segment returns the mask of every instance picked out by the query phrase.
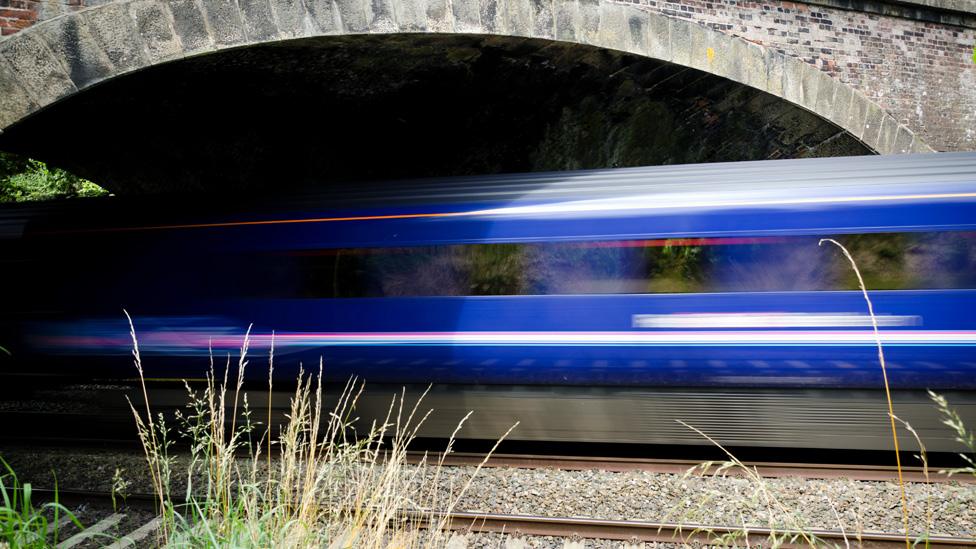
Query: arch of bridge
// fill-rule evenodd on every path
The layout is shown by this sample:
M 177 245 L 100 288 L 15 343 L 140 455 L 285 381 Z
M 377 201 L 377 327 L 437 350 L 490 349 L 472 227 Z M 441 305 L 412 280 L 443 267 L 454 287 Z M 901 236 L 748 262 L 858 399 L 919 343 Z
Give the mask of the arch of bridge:
M 151 66 L 227 49 L 319 36 L 408 33 L 494 35 L 542 39 L 607 48 L 698 69 L 764 91 L 810 111 L 843 129 L 880 154 L 933 151 L 911 130 L 857 90 L 798 59 L 691 22 L 641 10 L 632 5 L 596 0 L 289 0 L 124 0 L 111 2 L 48 20 L 0 41 L 0 131 L 47 106 L 107 80 Z

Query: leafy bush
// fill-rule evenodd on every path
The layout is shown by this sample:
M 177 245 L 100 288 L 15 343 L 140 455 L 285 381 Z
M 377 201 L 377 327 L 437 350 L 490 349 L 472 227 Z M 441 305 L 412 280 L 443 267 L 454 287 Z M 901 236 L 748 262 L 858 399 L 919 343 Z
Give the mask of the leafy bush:
M 15 202 L 98 196 L 108 194 L 106 190 L 89 181 L 58 168 L 53 168 L 40 161 L 0 152 L 0 202 Z

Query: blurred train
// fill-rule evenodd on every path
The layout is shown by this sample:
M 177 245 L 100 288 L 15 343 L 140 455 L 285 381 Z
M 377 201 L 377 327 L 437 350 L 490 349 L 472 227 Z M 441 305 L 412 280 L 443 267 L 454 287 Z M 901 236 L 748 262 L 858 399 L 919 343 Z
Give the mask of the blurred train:
M 976 153 L 769 161 L 457 178 L 360 184 L 281 197 L 197 197 L 115 198 L 5 207 L 0 222 L 4 311 L 0 326 L 0 343 L 13 353 L 2 362 L 7 371 L 67 371 L 95 376 L 132 376 L 130 331 L 122 310 L 131 313 L 149 377 L 199 377 L 213 357 L 235 356 L 250 323 L 251 377 L 267 379 L 263 361 L 274 341 L 275 377 L 294 379 L 300 363 L 315 370 L 321 359 L 330 382 L 360 375 L 370 387 L 433 386 L 433 407 L 478 410 L 468 436 L 492 438 L 514 419 L 523 421 L 515 438 L 650 443 L 704 442 L 673 420 L 682 419 L 732 445 L 884 448 L 886 422 L 875 335 L 855 274 L 840 249 L 820 239 L 835 239 L 852 252 L 870 292 L 899 412 L 929 436 L 932 450 L 955 448 L 922 391 L 929 388 L 948 394 L 966 419 L 976 419 Z

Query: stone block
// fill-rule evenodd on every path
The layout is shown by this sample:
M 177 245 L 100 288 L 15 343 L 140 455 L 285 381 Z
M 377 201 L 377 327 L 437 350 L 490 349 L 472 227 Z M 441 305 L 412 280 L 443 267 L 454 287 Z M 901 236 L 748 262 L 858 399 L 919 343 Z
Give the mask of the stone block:
M 801 106 L 803 96 L 802 83 L 802 77 L 808 68 L 799 61 L 793 58 L 784 57 L 782 86 L 783 92 L 782 97 L 788 101 Z
M 671 61 L 678 64 L 691 67 L 693 46 L 692 43 L 692 28 L 698 25 L 679 19 L 669 18 L 669 33 L 671 57 Z
M 306 25 L 306 14 L 305 3 L 301 0 L 275 0 L 269 3 L 276 18 L 279 36 L 285 39 L 306 36 L 308 32 Z M 333 29 L 338 27 L 334 19 L 334 12 L 335 10 L 330 1 L 329 3 L 332 16 L 332 23 L 329 27 Z
M 32 112 L 39 106 L 31 96 L 28 90 L 19 83 L 17 75 L 5 60 L 0 60 L 0 129 L 5 128 L 18 121 Z
M 650 16 L 648 12 L 635 7 L 628 6 L 625 10 L 627 14 L 627 21 L 628 37 L 626 41 L 628 45 L 628 50 L 641 55 L 646 55 L 648 50 L 648 40 L 650 21 Z
M 881 126 L 876 149 L 881 154 L 892 154 L 895 140 L 899 124 L 892 116 L 886 115 L 883 120 Z
M 502 29 L 503 24 L 500 12 L 499 0 L 479 0 L 479 16 L 483 30 L 483 32 L 490 34 L 500 33 Z
M 867 123 L 866 119 L 872 102 L 858 92 L 852 92 L 852 96 L 849 110 L 847 127 L 854 137 L 863 140 Z
M 205 17 L 196 0 L 167 0 L 167 4 L 173 20 L 173 28 L 183 47 L 184 55 L 188 55 L 213 50 L 214 46 L 213 38 L 211 37 L 205 21 Z
M 885 118 L 885 112 L 877 105 L 869 102 L 865 116 L 864 130 L 861 139 L 867 146 L 879 153 L 878 144 L 882 123 Z
M 37 103 L 44 106 L 72 93 L 77 90 L 60 61 L 54 57 L 40 40 L 31 33 L 19 33 L 0 41 L 0 59 L 5 60 L 17 76 L 16 80 L 30 92 Z
M 703 46 L 704 51 L 702 56 L 704 60 L 703 70 L 741 83 L 745 80 L 747 67 L 751 60 L 746 58 L 754 53 L 750 51 L 748 42 L 736 37 L 729 36 L 723 33 L 706 28 L 708 35 Z M 761 74 L 765 77 L 764 69 L 760 69 Z
M 919 135 L 915 134 L 914 133 L 911 148 L 911 153 L 931 153 L 936 151 L 923 141 Z
M 580 42 L 588 44 L 596 44 L 599 38 L 598 36 L 601 24 L 600 17 L 601 17 L 599 0 L 578 0 L 578 5 L 579 25 L 577 29 L 577 38 Z
M 505 7 L 504 14 L 505 25 L 504 25 L 506 34 L 518 36 L 533 36 L 534 28 L 532 17 L 533 9 L 531 5 L 531 0 L 504 0 Z
M 343 32 L 343 23 L 340 18 L 338 6 L 334 0 L 307 0 L 304 4 L 308 14 L 314 33 L 320 35 L 326 35 L 339 34 Z
M 851 105 L 854 93 L 853 89 L 848 85 L 838 81 L 833 101 L 830 107 L 830 114 L 829 119 L 842 128 L 852 133 L 854 128 L 849 125 L 849 118 Z
M 572 42 L 577 40 L 577 28 L 579 24 L 579 8 L 577 0 L 554 0 L 554 11 L 556 39 L 559 40 Z
M 809 110 L 814 111 L 816 100 L 822 80 L 822 73 L 817 69 L 804 65 L 804 69 L 800 77 L 800 92 L 799 105 Z
M 901 124 L 897 129 L 893 146 L 891 152 L 893 154 L 907 154 L 912 152 L 912 144 L 914 140 L 914 133 L 905 126 Z
M 111 76 L 114 71 L 111 62 L 91 35 L 83 18 L 78 16 L 68 16 L 55 19 L 37 29 L 40 37 L 56 57 L 60 59 L 75 86 L 80 89 Z
M 278 34 L 278 29 L 271 10 L 271 6 L 269 0 L 238 0 L 247 41 L 251 43 L 257 43 L 266 42 L 277 38 Z
M 402 0 L 398 3 L 397 16 L 397 25 L 401 32 L 423 32 L 427 30 L 427 5 L 426 0 Z
M 690 50 L 689 53 L 689 66 L 707 72 L 711 72 L 711 61 L 709 57 L 709 50 L 714 51 L 713 42 L 713 33 L 714 31 L 696 23 L 690 23 L 687 30 L 689 38 L 688 42 Z
M 672 58 L 670 32 L 670 19 L 663 15 L 654 13 L 649 14 L 647 44 L 647 53 L 650 57 L 670 62 Z
M 599 25 L 595 42 L 589 42 L 602 47 L 620 51 L 626 51 L 629 40 L 629 30 L 627 22 L 627 15 L 624 10 L 624 6 L 607 2 L 601 2 L 599 6 Z
M 532 11 L 532 37 L 551 39 L 555 37 L 555 28 L 553 10 L 553 0 L 528 0 Z
M 215 45 L 218 49 L 240 45 L 246 43 L 246 37 L 239 7 L 236 0 L 202 0 L 202 8 L 212 33 Z
M 394 5 L 395 0 L 368 0 L 365 2 L 369 31 L 373 33 L 392 33 L 398 30 Z M 478 0 L 455 0 L 455 6 L 458 1 L 475 2 Z
M 342 25 L 342 30 L 346 33 L 365 33 L 369 31 L 369 26 L 366 3 L 371 0 L 335 0 L 335 4 L 338 10 L 339 19 Z
M 111 3 L 94 9 L 86 10 L 80 14 L 85 20 L 92 36 L 99 45 L 115 69 L 115 75 L 145 66 L 148 62 L 141 38 L 136 31 L 134 23 L 128 13 L 127 6 L 122 3 Z
M 464 33 L 478 33 L 482 31 L 480 8 L 479 0 L 452 0 L 451 4 L 454 20 L 454 26 L 455 32 Z
M 767 91 L 768 81 L 768 70 L 766 66 L 766 58 L 764 48 L 737 37 L 730 37 L 724 34 L 717 33 L 717 39 L 714 43 L 714 57 L 713 66 L 717 69 L 719 65 L 726 62 L 726 57 L 730 57 L 736 69 L 727 76 L 733 80 L 763 91 Z
M 426 14 L 427 22 L 427 29 L 432 32 L 437 32 L 448 33 L 453 32 L 453 16 L 450 9 L 448 0 L 427 0 L 427 10 Z
M 773 49 L 767 47 L 763 48 L 763 63 L 766 70 L 766 83 L 763 89 L 774 96 L 783 97 L 784 93 L 784 76 L 786 60 L 786 56 Z
M 811 110 L 823 117 L 829 119 L 833 112 L 833 105 L 838 86 L 837 80 L 826 73 L 819 71 L 821 75 L 816 98 Z
M 142 38 L 151 64 L 182 57 L 183 52 L 181 43 L 175 33 L 170 22 L 170 16 L 164 4 L 156 0 L 136 0 L 128 3 L 129 12 L 135 23 L 137 31 Z

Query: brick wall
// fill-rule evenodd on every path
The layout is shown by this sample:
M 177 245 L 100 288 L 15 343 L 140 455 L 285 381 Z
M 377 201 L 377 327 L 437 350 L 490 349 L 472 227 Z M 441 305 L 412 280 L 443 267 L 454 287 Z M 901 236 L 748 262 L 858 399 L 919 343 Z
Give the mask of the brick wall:
M 80 8 L 94 3 L 81 0 L 0 0 L 0 36 L 6 36 L 28 27 L 36 23 Z
M 972 59 L 976 29 L 777 0 L 683 0 L 676 2 L 653 0 L 632 0 L 638 5 L 650 11 L 702 22 L 714 28 L 776 49 L 785 54 L 798 57 L 861 91 L 918 133 L 937 150 L 976 150 L 976 65 Z
M 0 36 L 5 36 L 16 32 L 32 25 L 38 20 L 37 7 L 37 3 L 31 0 L 2 0 L 0 3 L 0 17 Z

